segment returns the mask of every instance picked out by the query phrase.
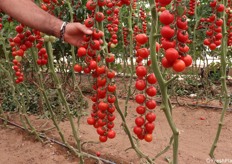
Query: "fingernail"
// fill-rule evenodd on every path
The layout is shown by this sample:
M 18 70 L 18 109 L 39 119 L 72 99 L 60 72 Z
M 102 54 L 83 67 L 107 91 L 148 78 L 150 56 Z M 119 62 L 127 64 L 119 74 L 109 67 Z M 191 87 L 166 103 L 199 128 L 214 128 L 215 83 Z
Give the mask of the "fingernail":
M 87 30 L 86 32 L 90 34 L 92 34 L 92 30 Z

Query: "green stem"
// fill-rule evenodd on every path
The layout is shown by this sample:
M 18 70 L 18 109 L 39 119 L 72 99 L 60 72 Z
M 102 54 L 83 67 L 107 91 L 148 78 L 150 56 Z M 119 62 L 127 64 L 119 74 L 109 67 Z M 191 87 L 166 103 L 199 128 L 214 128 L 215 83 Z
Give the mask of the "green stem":
M 169 144 L 160 152 L 154 157 L 153 161 L 154 161 L 159 157 L 165 153 L 169 150 L 173 142 L 173 138 L 174 139 L 172 135 L 170 138 Z
M 0 116 L 1 116 L 5 119 L 7 119 L 7 116 L 6 118 L 1 102 L 0 104 Z M 4 68 L 1 64 L 0 62 L 0 67 L 1 69 Z M 5 127 L 7 124 L 7 122 L 4 122 Z
M 221 59 L 221 78 L 222 90 L 222 94 L 224 98 L 223 105 L 222 113 L 221 114 L 219 123 L 217 132 L 213 143 L 209 154 L 211 158 L 214 158 L 214 152 L 217 146 L 217 143 L 219 139 L 221 132 L 224 120 L 224 118 L 226 111 L 228 108 L 230 101 L 230 96 L 228 95 L 228 91 L 226 83 L 226 71 L 227 65 L 226 61 L 227 49 L 227 36 L 226 23 L 225 19 L 226 21 L 225 10 L 223 13 L 223 17 L 222 19 L 224 20 L 223 27 L 223 36 L 221 48 L 222 48 Z M 226 1 L 224 0 L 223 1 L 224 6 L 226 3 Z
M 22 105 L 22 116 L 23 114 L 25 121 L 26 119 L 26 122 L 30 128 L 31 130 L 30 132 L 35 135 L 37 139 L 41 142 L 43 142 L 43 141 L 39 136 L 39 134 L 38 134 L 36 129 L 35 128 L 31 123 L 30 119 L 28 117 L 26 108 L 24 96 L 22 95 L 20 95 L 22 100 L 21 99 Z M 25 95 L 26 93 L 27 100 L 29 100 L 29 95 L 27 89 L 25 89 Z M 20 92 L 17 86 L 16 87 L 17 92 L 21 93 Z M 25 88 L 27 87 L 23 84 L 21 85 L 24 85 Z
M 134 60 L 133 62 L 134 57 L 133 48 L 134 48 L 133 39 L 133 35 L 132 18 L 132 11 L 133 13 L 132 5 L 130 5 L 129 8 L 128 24 L 129 36 L 129 48 L 130 64 L 131 62 L 130 69 L 130 77 L 128 86 L 127 95 L 125 103 L 125 109 L 124 114 L 125 118 L 127 116 L 128 104 L 132 91 L 131 91 L 133 79 L 134 73 Z
M 153 0 L 149 0 L 149 1 L 151 8 L 152 22 L 151 26 L 151 30 L 149 40 L 150 46 L 150 51 L 152 63 L 152 68 L 155 75 L 159 84 L 161 92 L 162 98 L 162 104 L 164 111 L 165 115 L 173 133 L 174 142 L 173 145 L 173 164 L 178 164 L 178 148 L 179 132 L 176 126 L 172 117 L 171 108 L 167 91 L 168 90 L 168 86 L 170 82 L 166 82 L 161 74 L 157 59 L 156 52 L 155 44 L 156 42 L 156 38 L 153 36 L 156 36 L 157 32 L 158 18 L 158 14 L 156 10 L 156 7 Z
M 124 130 L 128 136 L 129 140 L 131 144 L 131 146 L 139 156 L 146 159 L 149 163 L 153 163 L 151 159 L 150 160 L 149 156 L 144 154 L 137 146 L 134 142 L 132 135 L 130 132 L 128 125 L 127 127 L 126 119 L 119 106 L 118 98 L 117 100 L 116 98 L 115 105 L 116 109 L 119 114 L 121 118 L 123 123 L 122 124 L 124 128 Z M 115 97 L 117 97 L 117 95 L 115 92 Z
M 83 94 L 81 90 L 77 84 L 76 81 L 76 76 L 74 71 L 72 68 L 72 75 L 74 90 L 77 88 L 80 96 L 81 96 L 81 104 L 85 104 L 83 102 L 84 98 Z M 78 149 L 81 154 L 82 149 L 81 151 L 81 145 L 79 133 L 79 123 L 78 126 L 78 130 L 75 130 L 75 128 L 73 124 L 72 126 L 72 121 L 70 120 L 71 125 L 74 131 L 73 130 L 74 136 L 76 139 Z M 73 9 L 71 5 L 71 1 L 69 0 L 70 1 L 66 1 L 66 2 L 68 5 L 70 17 L 71 18 L 70 20 L 71 22 L 75 21 L 73 19 Z M 74 67 L 74 65 L 76 61 L 76 56 L 74 52 L 74 46 L 71 45 L 71 51 L 70 49 L 72 56 L 72 64 Z M 84 162 L 83 158 L 84 157 L 80 156 L 80 164 L 83 164 Z M 70 110 L 67 107 L 66 105 L 66 110 Z
M 123 83 L 125 91 L 126 92 L 127 92 L 126 77 L 128 64 L 127 59 L 128 58 L 127 55 L 122 55 L 121 58 L 123 62 L 123 67 L 122 71 L 123 75 L 122 79 L 124 83 Z M 126 54 L 127 54 L 127 50 L 128 46 L 126 46 L 124 40 L 123 42 L 123 53 Z M 122 30 L 121 28 L 121 36 L 124 37 L 123 30 L 123 26 L 121 26 Z M 120 20 L 122 20 L 122 12 L 120 12 Z M 134 43 L 130 44 L 131 45 Z
M 73 11 L 70 1 L 71 0 L 65 2 L 68 4 L 68 5 L 70 17 L 70 22 L 73 22 Z M 73 67 L 76 61 L 76 56 L 74 50 L 74 46 L 71 45 L 71 47 L 70 51 L 72 55 L 72 65 Z M 73 86 L 74 89 L 79 86 L 76 85 L 76 77 L 75 73 L 73 69 L 70 70 L 72 70 L 72 74 Z M 81 90 L 79 89 L 78 90 L 81 94 Z
M 46 91 L 42 82 L 42 74 L 40 70 L 39 71 L 39 66 L 37 65 L 36 60 L 35 48 L 32 48 L 31 50 L 33 63 L 34 63 L 35 70 L 37 73 L 39 83 L 39 87 L 40 91 L 41 92 L 43 96 L 48 109 L 51 115 L 51 118 L 61 138 L 62 142 L 66 145 L 67 145 L 67 143 L 64 136 L 62 131 L 61 130 L 59 126 L 55 115 L 50 104 L 50 102 L 47 95 Z
M 72 130 L 73 135 L 77 145 L 79 148 L 80 142 L 79 135 L 74 124 L 73 118 L 71 113 L 67 102 L 64 95 L 61 84 L 57 75 L 55 71 L 55 68 L 53 62 L 53 53 L 52 46 L 51 42 L 47 42 L 45 43 L 48 54 L 48 61 L 50 74 L 52 75 L 54 82 L 57 87 L 57 89 L 58 95 L 61 101 L 60 105 L 61 104 L 65 106 L 64 107 L 66 111 L 68 117 Z
M 194 5 L 195 5 L 194 17 L 196 21 L 194 26 L 193 33 L 193 42 L 192 40 L 193 46 L 193 55 L 192 53 L 193 59 L 195 63 L 196 64 L 196 58 L 197 60 L 196 53 L 196 42 L 197 44 L 196 37 L 196 33 L 197 35 L 196 31 L 199 25 L 200 21 L 198 17 L 197 8 L 197 0 Z M 195 68 L 196 66 L 195 64 Z
M 0 67 L 6 74 L 8 78 L 9 82 L 8 84 L 10 85 L 13 99 L 14 102 L 16 103 L 19 110 L 19 114 L 21 123 L 23 124 L 24 128 L 28 130 L 23 118 L 22 106 L 18 100 L 16 96 L 16 88 L 15 88 L 13 79 L 10 73 L 10 71 L 6 70 L 1 64 Z
M 6 119 L 6 117 L 4 113 L 4 111 L 1 104 L 0 105 L 0 116 L 1 116 Z M 6 52 L 5 45 L 3 42 L 3 50 L 6 58 L 7 57 L 9 56 L 5 54 L 7 53 Z M 0 67 L 3 68 L 5 68 L 1 65 L 0 63 Z M 4 124 L 5 126 L 7 122 L 4 122 Z M 8 61 L 10 60 L 5 60 Z M 8 68 L 9 68 L 9 67 L 8 66 Z
M 21 106 L 17 99 L 15 95 L 14 77 L 12 76 L 12 72 L 10 71 L 11 69 L 10 70 L 6 70 L 2 65 L 1 68 L 7 75 L 8 79 L 10 83 L 7 83 L 11 86 L 12 92 L 11 90 L 13 99 L 17 105 L 19 109 L 20 116 L 20 120 L 25 128 L 26 129 L 27 129 L 26 125 L 23 119 L 21 110 Z M 3 50 L 5 57 L 5 61 L 7 65 L 8 68 L 12 68 L 11 67 L 9 59 L 9 51 L 7 51 L 6 47 L 5 38 L 3 38 L 1 39 L 2 43 Z
M 12 91 L 12 95 L 13 99 L 17 105 L 19 109 L 21 123 L 22 123 L 25 129 L 29 131 L 29 130 L 26 125 L 24 121 L 25 118 L 27 124 L 28 124 L 31 129 L 33 134 L 35 134 L 36 138 L 41 141 L 42 141 L 33 125 L 31 124 L 26 112 L 26 108 L 24 99 L 23 95 L 21 95 L 17 85 L 15 86 L 14 82 L 14 78 L 12 76 L 11 72 L 7 70 L 5 68 L 1 68 L 4 69 L 8 76 L 8 80 L 9 79 Z M 10 68 L 9 57 L 9 52 L 7 52 L 5 42 L 3 39 L 3 49 L 6 60 L 6 61 L 8 68 Z M 16 96 L 15 92 L 18 92 L 21 99 L 22 103 L 20 103 Z M 28 98 L 28 95 L 27 96 Z
M 9 69 L 10 67 L 11 69 L 9 57 L 10 52 L 8 51 L 7 51 L 6 47 L 5 38 L 2 38 L 0 41 L 2 41 L 2 47 L 5 57 L 5 61 Z M 11 76 L 11 72 L 9 72 L 10 74 Z

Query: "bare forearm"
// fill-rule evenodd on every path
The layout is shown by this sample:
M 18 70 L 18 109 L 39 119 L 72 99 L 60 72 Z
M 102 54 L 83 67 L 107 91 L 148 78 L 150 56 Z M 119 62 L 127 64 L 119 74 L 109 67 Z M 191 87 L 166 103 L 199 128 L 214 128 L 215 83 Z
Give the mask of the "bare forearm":
M 38 30 L 47 34 L 53 35 L 57 37 L 59 37 L 60 28 L 62 24 L 62 21 L 39 8 L 35 3 L 30 0 L 0 0 L 0 9 L 1 9 L 6 13 L 18 21 L 25 25 Z

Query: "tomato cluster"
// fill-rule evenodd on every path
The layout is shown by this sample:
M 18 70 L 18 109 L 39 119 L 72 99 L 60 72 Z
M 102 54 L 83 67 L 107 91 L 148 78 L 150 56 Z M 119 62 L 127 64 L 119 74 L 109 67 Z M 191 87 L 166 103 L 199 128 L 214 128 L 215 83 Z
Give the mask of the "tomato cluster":
M 228 1 L 227 5 L 228 4 L 226 12 L 227 14 L 227 24 L 226 22 L 227 27 L 227 31 L 228 35 L 227 33 L 228 37 L 227 42 L 228 48 L 232 49 L 232 1 L 230 0 L 228 0 Z
M 135 119 L 135 123 L 136 125 L 133 130 L 134 132 L 140 140 L 144 140 L 148 142 L 152 142 L 152 135 L 153 131 L 155 128 L 154 122 L 156 118 L 154 111 L 156 107 L 156 100 L 155 102 L 154 97 L 156 94 L 156 87 L 155 89 L 154 85 L 156 82 L 156 78 L 154 74 L 155 73 L 149 73 L 150 60 L 149 59 L 150 52 L 147 48 L 142 45 L 144 45 L 148 42 L 148 38 L 146 34 L 144 33 L 139 33 L 141 34 L 137 34 L 135 38 L 136 42 L 136 50 L 137 64 L 138 62 L 136 69 L 137 81 L 136 79 L 135 88 L 140 92 L 135 96 L 135 100 L 139 105 L 136 109 L 136 113 L 140 115 Z M 144 64 L 144 61 L 147 61 L 147 64 Z
M 37 48 L 39 49 L 38 54 L 37 64 L 41 66 L 44 65 L 46 65 L 48 61 L 48 55 L 45 48 L 43 47 L 39 48 L 41 47 Z
M 170 4 L 171 2 L 171 0 L 155 0 L 156 4 L 156 8 L 158 12 L 162 12 L 162 11 L 166 10 L 166 6 Z
M 79 58 L 83 58 L 85 63 L 84 66 L 77 64 L 74 67 L 74 71 L 79 72 L 84 71 L 84 73 L 91 73 L 93 78 L 93 88 L 95 92 L 91 99 L 93 103 L 92 108 L 91 116 L 87 120 L 87 124 L 95 126 L 96 130 L 99 135 L 99 140 L 102 142 L 106 142 L 108 138 L 111 139 L 117 135 L 113 129 L 114 125 L 115 113 L 114 115 L 115 109 L 114 102 L 116 101 L 116 97 L 113 95 L 116 90 L 116 86 L 113 82 L 113 78 L 115 77 L 115 72 L 109 69 L 103 63 L 112 63 L 115 59 L 114 54 L 108 53 L 105 57 L 104 61 L 98 53 L 103 43 L 102 37 L 104 36 L 103 32 L 95 28 L 95 22 L 102 22 L 105 18 L 103 12 L 96 12 L 99 6 L 102 7 L 104 6 L 110 8 L 107 10 L 110 15 L 108 19 L 112 24 L 107 27 L 111 35 L 111 41 L 117 45 L 117 37 L 115 37 L 117 31 L 118 25 L 117 19 L 119 11 L 115 4 L 110 1 L 109 2 L 104 0 L 100 0 L 96 3 L 95 1 L 89 0 L 86 4 L 86 8 L 92 12 L 90 16 L 84 22 L 85 26 L 93 30 L 93 34 L 90 36 L 84 36 L 84 42 L 82 46 L 77 49 L 77 55 Z
M 118 1 L 113 0 L 111 1 L 106 4 L 107 8 L 106 12 L 107 16 L 107 20 L 108 22 L 106 26 L 108 31 L 109 31 L 110 36 L 108 44 L 109 47 L 115 47 L 118 43 L 118 39 L 117 35 L 119 22 L 119 7 L 118 7 L 116 2 Z
M 140 29 L 136 24 L 133 28 L 133 38 L 134 38 L 138 35 L 136 34 L 142 33 L 142 29 Z
M 90 98 L 93 102 L 91 117 L 87 118 L 87 123 L 94 126 L 98 130 L 96 130 L 99 135 L 99 140 L 102 142 L 106 142 L 108 138 L 112 139 L 117 134 L 113 131 L 115 115 L 114 113 L 115 109 L 114 103 L 116 100 L 114 93 L 116 90 L 116 86 L 113 81 L 114 77 L 116 73 L 103 64 L 105 63 L 109 64 L 115 61 L 115 56 L 111 53 L 104 54 L 105 60 L 102 60 L 102 57 L 98 53 L 103 43 L 103 32 L 95 28 L 95 23 L 100 23 L 103 21 L 108 21 L 107 28 L 110 35 L 108 42 L 108 51 L 110 51 L 110 47 L 115 47 L 118 43 L 117 36 L 119 21 L 119 7 L 130 4 L 130 0 L 88 0 L 86 4 L 86 8 L 92 12 L 84 22 L 85 26 L 92 29 L 94 33 L 90 36 L 84 36 L 84 42 L 81 47 L 78 48 L 77 52 L 77 56 L 84 59 L 84 66 L 77 63 L 74 67 L 74 71 L 79 72 L 84 71 L 84 73 L 91 73 L 94 80 L 93 87 L 95 94 Z M 102 6 L 106 8 L 107 18 L 101 10 Z
M 16 84 L 23 82 L 24 78 L 24 75 L 22 71 L 21 70 L 21 62 L 20 64 L 21 57 L 16 57 L 13 61 L 13 65 L 14 63 L 13 68 L 14 72 L 15 70 L 16 81 L 15 79 Z
M 140 8 L 140 17 L 142 24 L 142 31 L 143 33 L 147 33 L 147 24 L 146 17 L 147 17 L 145 12 L 144 9 Z
M 222 4 L 217 4 L 219 3 L 215 0 L 214 0 L 209 3 L 211 4 L 209 4 L 212 9 L 213 12 L 210 17 L 206 18 L 202 18 L 201 21 L 206 23 L 206 27 L 207 29 L 206 34 L 207 38 L 204 41 L 204 45 L 208 46 L 210 50 L 214 50 L 219 46 L 221 45 L 221 40 L 223 36 L 222 34 L 222 30 L 223 20 L 219 18 L 218 18 L 217 14 L 224 11 L 224 5 Z
M 62 0 L 60 4 L 58 1 L 59 0 L 42 0 L 43 4 L 42 2 L 40 6 L 44 11 L 50 12 L 48 13 L 52 13 L 57 5 L 61 5 L 62 4 L 63 6 L 64 2 Z
M 189 0 L 189 8 L 188 13 L 191 17 L 192 16 L 195 14 L 196 2 L 198 1 L 194 0 Z
M 14 82 L 18 83 L 22 82 L 24 78 L 24 75 L 22 70 L 20 61 L 24 55 L 24 51 L 25 51 L 32 46 L 31 40 L 26 42 L 24 40 L 25 36 L 23 32 L 24 30 L 24 29 L 23 25 L 17 25 L 15 29 L 17 33 L 17 34 L 13 39 L 11 38 L 9 39 L 11 48 L 12 50 L 12 56 L 14 57 L 13 62 L 14 66 L 13 67 L 14 72 L 15 70 L 16 81 Z M 27 34 L 26 36 L 28 36 Z
M 146 35 L 147 29 L 147 24 L 146 17 L 147 17 L 145 12 L 141 7 L 139 10 L 139 16 L 142 28 L 139 28 L 138 24 L 137 26 L 136 24 L 133 28 L 133 38 L 136 39 L 136 37 L 144 37 Z M 135 49 L 136 47 L 136 49 L 140 48 L 140 43 L 137 42 Z M 137 60 L 138 60 L 142 59 L 138 56 Z M 139 34 L 141 35 L 138 35 Z
M 96 71 L 91 74 L 94 76 L 96 76 L 93 85 L 93 89 L 95 90 L 95 94 L 91 97 L 92 102 L 93 101 L 91 117 L 90 116 L 87 120 L 88 125 L 93 125 L 96 129 L 96 130 L 99 135 L 99 140 L 102 142 L 106 142 L 107 138 L 111 139 L 115 137 L 116 133 L 113 129 L 114 126 L 115 114 L 114 115 L 115 109 L 114 103 L 116 100 L 116 98 L 113 93 L 116 91 L 116 86 L 112 81 L 115 75 L 115 72 L 108 70 L 106 66 L 99 66 Z
M 21 68 L 19 67 L 21 66 L 19 62 L 22 61 L 21 60 L 23 56 L 24 57 L 26 50 L 32 47 L 35 41 L 37 41 L 36 47 L 39 49 L 39 53 L 38 54 L 39 58 L 38 58 L 37 62 L 39 65 L 43 65 L 47 64 L 47 60 L 48 56 L 44 47 L 43 49 L 43 40 L 39 31 L 35 30 L 34 29 L 32 33 L 30 30 L 26 30 L 26 29 L 22 24 L 17 26 L 16 25 L 15 31 L 16 29 L 17 35 L 13 38 L 11 38 L 9 39 L 12 52 L 12 55 L 18 62 L 13 62 L 14 64 L 13 69 L 15 70 L 15 74 L 17 78 L 15 83 L 19 83 L 23 81 L 23 73 Z
M 190 42 L 188 33 L 187 31 L 188 27 L 187 22 L 187 18 L 185 14 L 186 10 L 182 13 L 178 13 L 177 9 L 172 11 L 176 11 L 176 13 L 172 13 L 168 10 L 164 10 L 160 15 L 159 19 L 160 21 L 163 25 L 160 32 L 162 37 L 161 40 L 161 46 L 164 50 L 165 52 L 161 62 L 162 62 L 163 67 L 168 68 L 172 67 L 176 72 L 180 72 L 184 71 L 186 67 L 190 66 L 192 63 L 192 57 L 188 54 L 189 48 L 186 44 Z M 177 8 L 181 6 L 181 1 L 178 1 L 174 6 L 172 6 Z
M 53 15 L 57 14 L 56 16 L 61 19 L 63 19 L 66 14 L 67 10 L 64 8 L 63 7 L 65 3 L 65 1 L 63 0 L 41 0 L 40 3 L 40 7 L 45 11 Z M 81 21 L 82 19 L 81 17 L 77 17 L 76 11 L 78 11 L 78 7 L 79 9 L 82 3 L 81 1 L 77 1 L 71 0 L 73 1 L 68 1 L 70 2 L 72 7 L 73 7 L 73 21 L 76 22 Z M 60 12 L 57 12 L 58 11 Z
M 123 27 L 123 44 L 126 48 L 129 44 L 129 42 L 127 38 L 129 31 L 127 27 Z

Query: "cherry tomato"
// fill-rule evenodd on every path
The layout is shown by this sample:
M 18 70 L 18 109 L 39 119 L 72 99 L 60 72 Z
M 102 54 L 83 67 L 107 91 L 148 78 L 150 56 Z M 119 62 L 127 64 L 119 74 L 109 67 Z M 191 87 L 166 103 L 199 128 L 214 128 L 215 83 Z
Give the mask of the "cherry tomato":
M 74 71 L 77 72 L 81 72 L 82 70 L 82 66 L 78 64 L 75 64 L 74 67 Z
M 147 134 L 144 136 L 144 140 L 148 142 L 151 142 L 152 140 L 152 134 Z
M 137 34 L 135 38 L 138 43 L 143 44 L 147 43 L 148 41 L 148 36 L 145 34 L 138 34 L 138 36 Z
M 173 64 L 172 69 L 173 67 L 173 70 L 177 72 L 181 72 L 185 70 L 186 66 L 184 61 L 180 59 L 177 59 Z
M 135 122 L 138 127 L 142 127 L 140 126 L 144 125 L 145 121 L 146 120 L 142 117 L 140 116 L 136 118 L 135 121 Z
M 135 97 L 135 101 L 139 104 L 140 104 L 144 103 L 146 98 L 145 95 L 141 94 L 137 94 Z
M 171 24 L 174 20 L 174 15 L 172 14 L 167 10 L 166 10 L 164 11 L 160 14 L 160 15 L 159 19 L 162 24 L 167 25 Z

